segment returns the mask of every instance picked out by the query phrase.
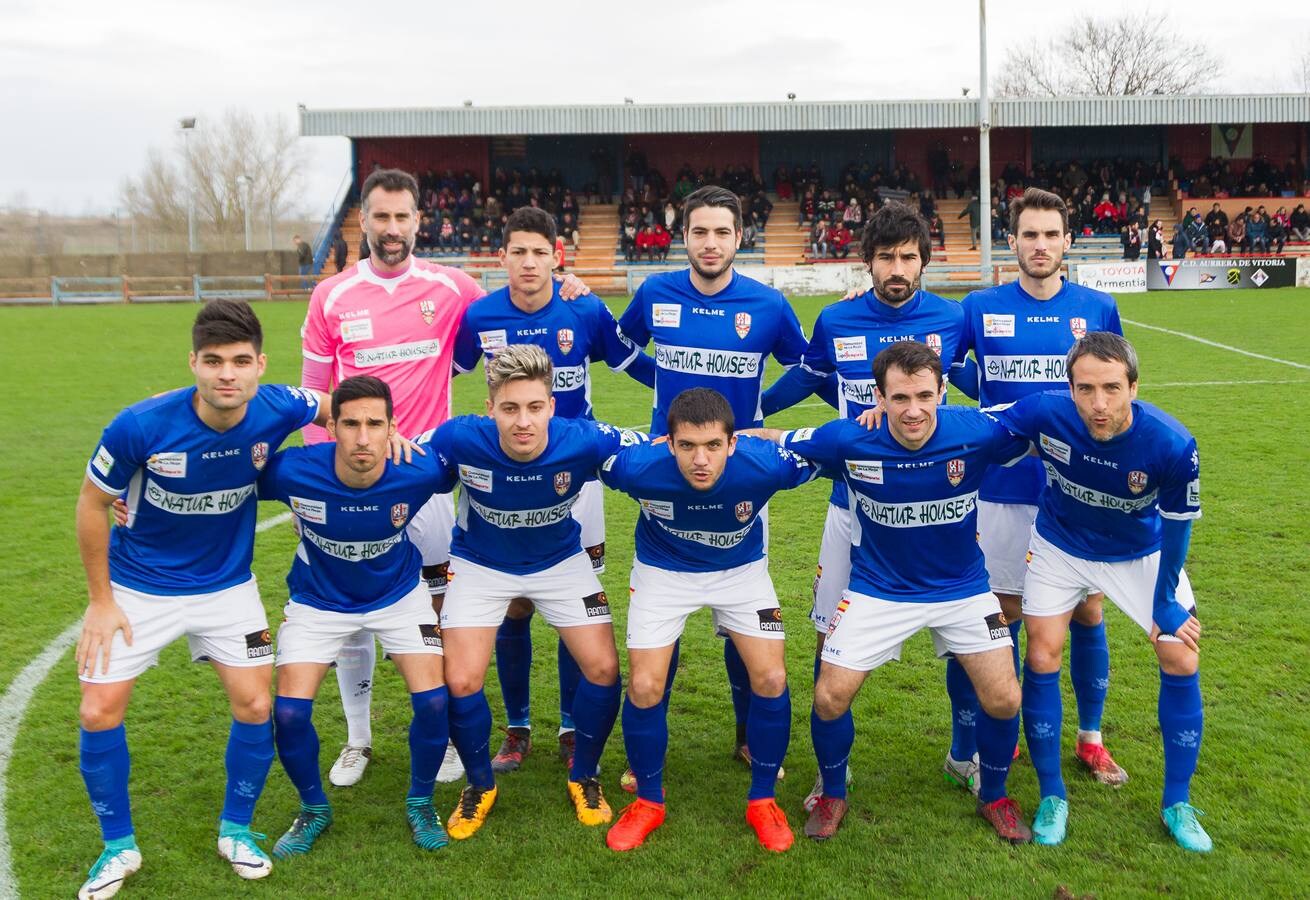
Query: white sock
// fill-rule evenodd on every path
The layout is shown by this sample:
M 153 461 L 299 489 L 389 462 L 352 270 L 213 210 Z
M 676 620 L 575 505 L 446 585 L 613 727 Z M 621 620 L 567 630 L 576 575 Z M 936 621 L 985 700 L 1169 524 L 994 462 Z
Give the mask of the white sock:
M 361 630 L 346 641 L 337 659 L 336 671 L 347 728 L 347 744 L 358 747 L 371 747 L 371 726 L 370 715 L 371 695 L 376 656 L 376 649 L 373 634 Z
M 1100 731 L 1085 731 L 1079 728 L 1077 738 L 1078 742 L 1085 743 L 1102 744 L 1102 735 Z

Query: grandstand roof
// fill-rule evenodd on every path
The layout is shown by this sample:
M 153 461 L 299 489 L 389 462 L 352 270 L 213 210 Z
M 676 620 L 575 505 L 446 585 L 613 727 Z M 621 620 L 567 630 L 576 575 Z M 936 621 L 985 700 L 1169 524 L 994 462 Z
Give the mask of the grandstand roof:
M 979 103 L 971 98 L 930 100 L 794 102 L 694 104 L 647 104 L 369 109 L 300 109 L 300 129 L 303 136 L 387 137 L 674 133 L 926 129 L 976 127 Z M 1004 99 L 991 101 L 992 127 L 1040 127 L 1299 122 L 1310 121 L 1310 94 L 1268 94 L 1258 95 L 1131 96 Z

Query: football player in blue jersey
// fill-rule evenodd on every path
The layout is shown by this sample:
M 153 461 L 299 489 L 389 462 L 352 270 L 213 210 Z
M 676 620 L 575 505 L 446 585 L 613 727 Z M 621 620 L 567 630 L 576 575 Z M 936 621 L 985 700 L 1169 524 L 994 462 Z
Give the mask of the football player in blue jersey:
M 939 656 L 953 654 L 967 673 L 981 704 L 977 733 L 981 772 L 977 810 L 1002 839 L 1019 844 L 1032 839 L 1018 806 L 1006 795 L 1006 781 L 1019 727 L 1020 691 L 1011 660 L 1011 639 L 996 596 L 990 591 L 983 556 L 976 540 L 976 500 L 984 472 L 993 465 L 1010 465 L 1028 454 L 1028 444 L 976 409 L 939 405 L 945 388 L 939 356 L 923 342 L 901 341 L 876 355 L 872 372 L 888 426 L 873 432 L 847 418 L 787 433 L 765 428 L 764 435 L 845 478 L 853 511 L 850 583 L 829 619 L 811 719 L 811 734 L 824 786 L 804 828 L 806 835 L 817 840 L 832 838 L 847 810 L 845 774 L 855 733 L 849 706 L 870 671 L 899 656 L 905 640 L 927 627 Z
M 570 512 L 585 482 L 618 448 L 646 437 L 589 420 L 554 418 L 551 360 L 539 346 L 512 344 L 498 351 L 488 365 L 488 416 L 460 416 L 439 427 L 431 436 L 432 448 L 457 468 L 461 485 L 451 546 L 450 584 L 441 612 L 445 651 L 445 674 L 450 694 L 450 733 L 470 780 L 447 824 L 452 838 L 467 839 L 482 826 L 498 795 L 489 750 L 491 713 L 482 688 L 498 630 L 513 599 L 525 597 L 559 633 L 582 672 L 571 710 L 578 735 L 566 789 L 581 823 L 594 827 L 613 817 L 596 776 L 598 760 L 620 709 L 621 689 L 609 602 L 580 543 L 581 528 Z
M 620 851 L 635 849 L 665 818 L 663 770 L 668 741 L 667 708 L 663 701 L 669 662 L 689 615 L 708 606 L 717 625 L 729 633 L 748 669 L 752 695 L 746 735 L 752 752 L 752 774 L 746 816 L 763 848 L 781 853 L 793 844 L 792 832 L 775 799 L 776 780 L 790 737 L 790 703 L 784 660 L 782 612 L 768 570 L 760 512 L 774 493 L 808 483 L 817 473 L 816 466 L 759 438 L 734 436 L 733 412 L 723 396 L 709 388 L 692 388 L 679 395 L 669 407 L 667 445 L 631 446 L 604 464 L 601 477 L 607 485 L 628 494 L 640 504 L 627 631 L 630 681 L 623 713 L 624 743 L 637 780 L 637 797 L 607 834 L 607 846 Z
M 272 851 L 279 859 L 307 853 L 334 818 L 319 770 L 319 740 L 312 721 L 313 700 L 345 641 L 362 630 L 379 640 L 408 686 L 413 714 L 409 731 L 411 766 L 405 813 L 416 844 L 427 851 L 443 848 L 449 840 L 432 803 L 434 782 L 447 746 L 447 691 L 442 678 L 440 631 L 426 582 L 421 577 L 421 554 L 407 533 L 407 525 L 434 494 L 449 492 L 455 482 L 453 470 L 436 454 L 413 457 L 411 464 L 389 464 L 387 450 L 396 428 L 390 389 L 374 376 L 353 376 L 342 381 L 332 395 L 328 433 L 334 442 L 289 449 L 275 455 L 259 480 L 260 497 L 287 503 L 298 520 L 300 540 L 287 581 L 290 595 L 277 636 L 277 694 L 274 707 L 278 756 L 301 798 L 300 812 Z
M 533 206 L 513 211 L 504 227 L 505 243 L 499 254 L 510 284 L 474 302 L 465 313 L 456 342 L 453 364 L 458 372 L 471 372 L 484 353 L 489 356 L 509 344 L 537 344 L 551 357 L 556 417 L 593 419 L 590 363 L 604 361 L 614 372 L 624 372 L 648 387 L 654 386 L 654 362 L 621 335 L 613 317 L 603 302 L 590 294 L 565 303 L 559 296 L 559 285 L 550 275 L 556 257 L 554 217 Z M 513 602 L 497 633 L 495 659 L 508 721 L 505 740 L 491 762 L 495 773 L 516 771 L 531 748 L 530 692 L 532 603 L 519 599 Z M 603 573 L 605 561 L 604 493 L 599 482 L 592 478 L 585 483 L 572 512 L 582 527 L 582 542 L 597 575 Z M 559 733 L 560 759 L 570 767 L 576 738 L 571 709 L 580 673 L 562 640 L 558 643 L 561 727 Z
M 786 369 L 800 362 L 807 342 L 794 310 L 779 291 L 736 272 L 732 265 L 742 237 L 742 213 L 737 195 L 721 187 L 705 186 L 689 194 L 684 203 L 684 236 L 690 268 L 651 276 L 641 284 L 619 322 L 622 333 L 640 347 L 654 341 L 656 368 L 651 435 L 665 434 L 668 406 L 681 391 L 698 386 L 714 389 L 727 398 L 739 427 L 759 426 L 764 419 L 760 408 L 766 364 L 770 355 Z M 746 737 L 751 681 L 733 640 L 724 640 L 724 659 L 731 687 L 736 725 L 734 757 L 749 765 L 750 757 Z M 676 646 L 668 680 L 669 691 L 677 664 Z M 624 789 L 635 790 L 635 784 L 625 772 Z
M 956 358 L 963 330 L 962 306 L 919 288 L 923 271 L 932 256 L 928 225 L 918 211 L 892 200 L 876 212 L 864 227 L 860 254 L 872 278 L 871 290 L 822 309 L 801 364 L 789 370 L 765 392 L 762 405 L 766 417 L 830 386 L 834 388 L 839 415 L 853 419 L 877 404 L 869 363 L 883 347 L 905 339 L 926 343 L 947 365 Z M 851 517 L 845 481 L 834 479 L 819 554 L 811 619 L 817 633 L 814 674 L 817 679 L 828 621 L 848 584 L 850 571 Z M 962 764 L 974 767 L 963 775 L 976 790 L 976 760 L 971 749 Z M 822 792 L 822 778 L 818 778 L 804 805 L 811 810 Z M 947 671 L 958 670 L 968 683 L 957 663 Z
M 1035 443 L 1048 479 L 1032 533 L 1022 607 L 1029 629 L 1023 684 L 1023 715 L 1026 738 L 1042 796 L 1032 831 L 1039 844 L 1057 845 L 1065 839 L 1069 807 L 1060 768 L 1062 705 L 1058 677 L 1069 618 L 1094 590 L 1102 590 L 1150 636 L 1160 667 L 1158 714 L 1164 749 L 1163 820 L 1180 847 L 1206 853 L 1213 845 L 1189 799 L 1190 780 L 1196 768 L 1203 727 L 1198 648 L 1201 630 L 1191 586 L 1183 570 L 1193 520 L 1200 516 L 1199 460 L 1196 442 L 1183 425 L 1153 405 L 1137 400 L 1138 364 L 1134 349 L 1121 335 L 1092 331 L 1072 346 L 1065 363 L 1070 391 L 1031 395 L 995 413 L 1004 426 Z
M 82 689 L 80 767 L 106 845 L 78 895 L 84 899 L 112 897 L 142 863 L 131 817 L 128 789 L 130 757 L 123 723 L 134 683 L 168 644 L 185 634 L 194 660 L 211 662 L 230 699 L 232 721 L 226 753 L 227 785 L 219 826 L 218 850 L 241 878 L 262 878 L 271 871 L 271 863 L 249 826 L 273 756 L 270 690 L 274 646 L 251 566 L 256 513 L 255 484 L 270 456 L 289 434 L 312 422 L 324 423 L 328 412 L 316 392 L 258 383 L 266 364 L 260 322 L 245 301 L 214 300 L 201 309 L 193 326 L 190 362 L 196 386 L 162 394 L 124 409 L 109 425 L 87 467 L 77 506 L 76 529 L 90 597 L 75 658 Z M 118 497 L 125 498 L 125 524 L 111 531 L 107 512 Z
M 1068 281 L 1062 277 L 1063 258 L 1071 243 L 1066 203 L 1054 193 L 1031 187 L 1010 205 L 1010 243 L 1021 271 L 1017 281 L 969 294 L 963 301 L 965 330 L 950 381 L 986 408 L 1046 390 L 1065 390 L 1064 356 L 1077 339 L 1090 331 L 1123 332 L 1112 296 Z M 1018 646 L 1022 619 L 1021 599 L 1029 538 L 1045 476 L 1037 459 L 1031 457 L 1008 469 L 993 469 L 983 481 L 978 504 L 979 540 L 986 558 L 991 588 L 997 594 L 1015 640 L 1015 667 L 1019 668 Z M 1098 590 L 1076 609 L 1070 621 L 1070 673 L 1080 717 L 1076 757 L 1102 783 L 1121 786 L 1128 777 L 1103 744 L 1101 722 L 1109 681 L 1109 658 L 1102 612 L 1102 596 Z M 976 771 L 973 721 L 977 704 L 958 665 L 948 662 L 947 683 L 953 706 L 952 746 L 943 765 L 946 778 L 967 788 Z

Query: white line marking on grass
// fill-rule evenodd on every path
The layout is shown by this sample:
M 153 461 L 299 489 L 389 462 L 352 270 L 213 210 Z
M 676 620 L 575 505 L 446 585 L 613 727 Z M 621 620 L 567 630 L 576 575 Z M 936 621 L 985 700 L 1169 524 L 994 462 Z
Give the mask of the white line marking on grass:
M 1173 382 L 1161 382 L 1157 383 L 1141 382 L 1141 388 L 1145 389 L 1160 388 L 1218 386 L 1265 385 L 1310 384 L 1310 380 L 1304 379 L 1287 379 L 1283 380 L 1245 380 L 1223 381 Z
M 1310 370 L 1310 365 L 1268 356 L 1206 339 L 1198 336 L 1174 330 L 1127 319 L 1121 320 L 1128 324 L 1180 337 L 1206 345 L 1236 353 L 1250 357 L 1282 364 L 1304 370 Z
M 34 693 L 69 648 L 74 645 L 81 631 L 80 618 L 48 643 L 38 656 L 26 665 L 17 675 L 0 698 L 0 900 L 16 900 L 19 896 L 13 868 L 11 847 L 7 831 L 6 811 L 7 801 L 7 770 L 12 757 L 18 731 Z M 257 523 L 256 531 L 261 533 L 291 520 L 291 512 L 284 512 Z

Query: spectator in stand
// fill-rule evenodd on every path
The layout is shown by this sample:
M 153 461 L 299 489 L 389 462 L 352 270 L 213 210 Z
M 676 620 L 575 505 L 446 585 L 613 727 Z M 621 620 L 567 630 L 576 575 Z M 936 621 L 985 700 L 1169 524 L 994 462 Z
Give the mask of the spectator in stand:
M 663 224 L 666 230 L 673 234 L 677 233 L 680 228 L 679 217 L 677 208 L 671 200 L 665 203 L 663 211 Z
M 656 223 L 652 228 L 655 252 L 659 261 L 663 262 L 667 260 L 668 255 L 672 240 L 671 234 L 663 225 Z
M 298 272 L 301 277 L 301 289 L 310 290 L 313 286 L 313 282 L 310 277 L 313 273 L 313 251 L 309 244 L 302 239 L 301 235 L 295 233 L 292 238 L 293 245 L 297 254 Z
M 337 272 L 343 271 L 346 266 L 348 257 L 348 246 L 340 231 L 338 231 L 333 242 L 333 255 L 335 268 Z
M 1190 249 L 1197 253 L 1204 253 L 1207 245 L 1207 230 L 1196 208 L 1192 207 L 1188 212 L 1183 223 Z
M 853 233 L 861 230 L 863 226 L 863 209 L 861 204 L 856 197 L 852 197 L 846 207 L 843 214 L 843 224 Z
M 1216 223 L 1220 231 L 1226 233 L 1229 223 L 1229 218 L 1221 207 L 1220 203 L 1215 202 L 1210 210 L 1205 217 L 1204 221 L 1210 234 L 1214 234 Z
M 1282 254 L 1287 238 L 1287 229 L 1282 218 L 1276 214 L 1267 221 L 1267 249 L 1275 254 Z
M 578 247 L 580 236 L 579 229 L 574 214 L 566 212 L 562 214 L 559 230 L 559 234 L 572 249 L 576 251 Z
M 742 228 L 741 249 L 748 250 L 753 250 L 756 244 L 758 233 L 756 222 L 753 211 L 748 207 L 744 207 L 742 213 Z
M 456 232 L 457 245 L 461 253 L 470 254 L 476 249 L 477 227 L 473 222 L 471 216 L 465 215 L 460 220 Z
M 763 231 L 767 227 L 767 223 L 773 209 L 773 204 L 768 198 L 763 189 L 757 191 L 751 203 L 751 209 L 754 215 L 759 231 Z
M 990 207 L 990 239 L 994 242 L 1005 242 L 1007 233 L 1007 226 L 1006 217 L 999 198 L 993 197 Z
M 653 225 L 644 225 L 636 237 L 635 243 L 638 260 L 644 256 L 648 261 L 654 262 L 658 251 L 655 238 Z
M 785 166 L 779 166 L 774 174 L 774 190 L 780 200 L 791 200 L 794 196 L 795 188 Z
M 423 214 L 420 219 L 420 224 L 416 234 L 416 249 L 420 251 L 430 250 L 433 246 L 435 241 L 433 218 L 430 214 Z
M 957 219 L 968 217 L 971 245 L 970 250 L 976 250 L 980 237 L 980 226 L 981 214 L 979 201 L 972 191 L 967 191 L 965 195 L 966 204 L 963 210 L 957 215 Z
M 1190 247 L 1190 240 L 1183 225 L 1181 223 L 1174 226 L 1172 242 L 1172 258 L 1177 259 L 1181 259 L 1185 258 Z
M 944 232 L 944 224 L 939 213 L 935 213 L 929 221 L 929 229 L 930 239 L 938 248 L 945 249 Z
M 848 258 L 852 241 L 852 235 L 844 221 L 831 226 L 828 231 L 827 238 L 832 258 L 837 259 L 844 259 Z
M 1107 192 L 1102 195 L 1102 199 L 1095 207 L 1093 212 L 1096 232 L 1100 234 L 1114 233 L 1117 229 L 1116 221 L 1116 207 L 1110 198 L 1110 194 Z
M 812 259 L 819 260 L 827 257 L 829 247 L 827 239 L 827 222 L 819 217 L 814 222 L 810 231 L 809 240 Z
M 1228 232 L 1228 246 L 1231 253 L 1246 253 L 1250 250 L 1249 239 L 1246 232 L 1246 213 L 1240 213 L 1231 221 Z
M 559 213 L 562 220 L 565 215 L 572 215 L 574 223 L 580 221 L 580 210 L 578 202 L 575 196 L 571 190 L 565 189 L 559 204 Z
M 798 226 L 815 222 L 817 202 L 813 188 L 807 188 L 801 200 L 798 205 Z
M 1147 244 L 1147 253 L 1148 259 L 1159 259 L 1163 258 L 1164 241 L 1164 232 L 1161 220 L 1157 219 L 1149 225 Z
M 453 252 L 456 248 L 456 232 L 454 223 L 450 217 L 443 217 L 438 232 L 438 242 L 440 249 L 444 252 Z
M 1221 219 L 1208 214 L 1207 218 L 1208 240 L 1209 253 L 1227 253 L 1227 246 L 1228 220 L 1225 214 Z M 1215 246 L 1221 247 L 1216 251 Z
M 649 169 L 646 157 L 640 150 L 634 149 L 629 155 L 627 161 L 627 170 L 634 188 L 639 194 L 644 189 Z
M 630 263 L 635 261 L 637 256 L 637 245 L 638 231 L 634 218 L 624 223 L 620 237 L 620 245 L 626 261 Z
M 1133 261 L 1140 259 L 1142 240 L 1142 234 L 1137 222 L 1133 219 L 1124 230 L 1121 237 L 1121 242 L 1123 246 L 1123 259 Z
M 816 203 L 816 213 L 818 217 L 828 220 L 830 222 L 837 217 L 837 203 L 835 195 L 829 190 L 824 189 L 820 195 Z
M 1292 212 L 1289 218 L 1290 239 L 1298 242 L 1305 242 L 1310 241 L 1310 214 L 1307 210 L 1305 204 L 1298 204 Z
M 1269 249 L 1268 230 L 1268 224 L 1261 212 L 1257 211 L 1252 213 L 1247 224 L 1247 240 L 1252 253 L 1267 253 Z

